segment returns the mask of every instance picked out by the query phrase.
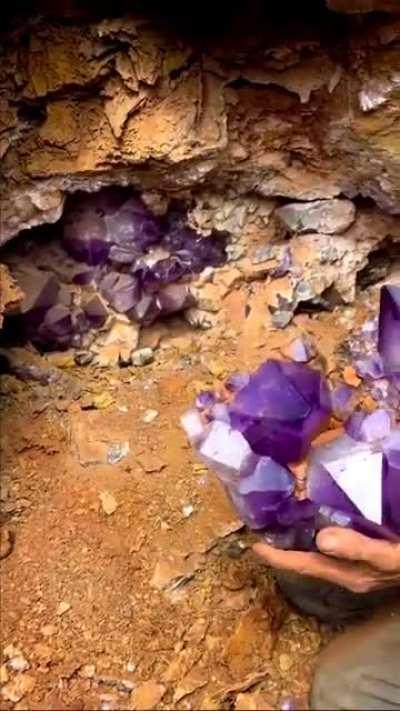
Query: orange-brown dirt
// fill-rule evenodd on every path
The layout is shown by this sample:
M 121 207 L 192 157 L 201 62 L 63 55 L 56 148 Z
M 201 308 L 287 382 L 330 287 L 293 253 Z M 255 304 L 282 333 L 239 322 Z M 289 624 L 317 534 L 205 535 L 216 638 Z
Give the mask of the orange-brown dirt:
M 233 369 L 253 367 L 268 355 L 277 355 L 298 331 L 313 332 L 321 363 L 342 370 L 339 347 L 341 336 L 357 322 L 352 307 L 342 314 L 300 315 L 286 331 L 260 335 L 265 308 L 258 312 L 256 292 L 245 322 L 237 321 L 231 302 L 232 326 L 196 334 L 173 320 L 169 339 L 164 340 L 153 365 L 115 370 L 66 368 L 59 383 L 47 386 L 21 382 L 10 376 L 3 377 L 2 450 L 2 660 L 2 709 L 277 709 L 287 696 L 301 697 L 304 709 L 318 651 L 332 632 L 309 617 L 303 616 L 286 604 L 275 584 L 273 574 L 256 559 L 250 548 L 253 537 L 242 528 L 213 474 L 197 463 L 179 425 L 179 417 L 201 387 L 211 386 Z M 122 445 L 112 450 L 119 463 L 107 464 L 111 445 Z

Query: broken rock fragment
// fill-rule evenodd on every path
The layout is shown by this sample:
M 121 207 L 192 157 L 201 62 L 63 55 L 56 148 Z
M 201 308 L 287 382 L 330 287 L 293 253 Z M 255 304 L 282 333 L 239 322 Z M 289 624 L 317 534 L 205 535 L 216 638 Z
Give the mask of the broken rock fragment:
M 331 200 L 319 200 L 310 202 L 296 203 L 291 203 L 277 209 L 275 213 L 291 232 L 303 233 L 310 232 L 316 232 L 324 234 L 332 234 L 344 232 L 354 222 L 356 213 L 354 205 L 350 200 L 344 199 L 333 199 Z

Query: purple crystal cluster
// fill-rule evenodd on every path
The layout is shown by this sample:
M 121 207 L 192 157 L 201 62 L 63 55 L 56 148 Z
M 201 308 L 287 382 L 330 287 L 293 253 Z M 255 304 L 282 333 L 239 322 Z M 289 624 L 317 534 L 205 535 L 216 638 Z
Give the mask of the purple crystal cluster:
M 60 241 L 55 245 L 44 244 L 42 251 L 44 262 L 17 270 L 15 275 L 26 295 L 18 320 L 12 322 L 22 335 L 44 347 L 65 347 L 81 345 L 85 334 L 91 329 L 102 327 L 111 309 L 143 325 L 149 325 L 159 317 L 181 311 L 193 304 L 188 287 L 189 280 L 207 266 L 218 267 L 226 261 L 226 234 L 216 232 L 205 238 L 186 225 L 185 211 L 175 206 L 163 217 L 156 216 L 137 195 L 126 189 L 107 188 L 93 194 L 78 193 L 70 198 L 62 219 L 55 229 L 59 229 Z M 52 251 L 56 261 L 46 266 L 46 260 Z M 56 274 L 54 269 L 55 262 L 60 266 Z
M 369 388 L 372 396 L 379 404 L 395 411 L 400 409 L 400 286 L 392 285 L 387 285 L 381 288 L 379 317 L 366 322 L 358 333 L 351 338 L 349 343 L 351 355 L 357 372 Z
M 352 528 L 371 537 L 400 541 L 400 427 L 396 422 L 396 412 L 380 408 L 372 413 L 352 412 L 352 389 L 345 385 L 331 391 L 323 375 L 306 364 L 268 360 L 253 374 L 234 374 L 225 383 L 226 399 L 220 399 L 211 391 L 201 393 L 196 399 L 194 407 L 183 415 L 182 424 L 199 458 L 217 473 L 240 517 L 249 527 L 262 533 L 267 540 L 277 547 L 304 550 L 314 549 L 316 532 L 324 527 L 334 525 Z M 396 377 L 400 356 L 399 303 L 394 289 L 383 289 L 379 322 L 379 351 L 385 374 Z M 339 414 L 345 419 L 345 434 L 324 445 L 312 447 L 312 441 L 328 424 L 331 414 Z M 306 499 L 298 500 L 295 495 L 295 478 L 289 466 L 308 456 Z

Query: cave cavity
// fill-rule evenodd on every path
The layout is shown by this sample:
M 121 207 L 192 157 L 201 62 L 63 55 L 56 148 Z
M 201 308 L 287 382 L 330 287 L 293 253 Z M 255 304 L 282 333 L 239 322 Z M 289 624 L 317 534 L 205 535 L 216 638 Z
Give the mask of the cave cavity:
M 41 226 L 23 232 L 3 248 L 0 261 L 6 264 L 25 296 L 18 310 L 5 316 L 1 340 L 2 347 L 31 343 L 41 352 L 57 350 L 77 349 L 81 354 L 87 353 L 86 362 L 99 351 L 98 342 L 112 346 L 114 341 L 127 343 L 119 364 L 128 364 L 137 345 L 140 328 L 181 313 L 195 304 L 190 286 L 200 273 L 218 268 L 226 262 L 229 234 L 214 229 L 208 236 L 193 230 L 188 221 L 188 202 L 159 198 L 150 205 L 145 196 L 133 188 L 112 186 L 93 193 L 79 191 L 67 197 L 61 219 L 54 224 Z

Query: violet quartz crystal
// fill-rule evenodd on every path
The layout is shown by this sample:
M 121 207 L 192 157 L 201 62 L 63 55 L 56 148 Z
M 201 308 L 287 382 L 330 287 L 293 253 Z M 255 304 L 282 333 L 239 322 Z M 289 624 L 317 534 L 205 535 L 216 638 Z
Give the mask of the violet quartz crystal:
M 347 433 L 324 445 L 311 447 L 311 440 L 327 425 L 331 412 L 331 397 L 324 376 L 306 365 L 268 360 L 255 373 L 230 376 L 226 384 L 227 401 L 223 402 L 210 390 L 197 396 L 195 406 L 182 417 L 182 424 L 199 458 L 216 473 L 243 522 L 258 532 L 272 545 L 285 549 L 314 550 L 317 531 L 328 526 L 348 527 L 373 538 L 400 541 L 400 431 L 391 412 L 381 409 L 371 413 L 356 412 L 344 423 Z M 294 495 L 295 479 L 288 465 L 309 454 L 307 477 L 307 498 L 299 501 Z M 348 402 L 354 394 L 347 388 L 336 394 L 336 408 L 348 415 Z
M 237 392 L 230 405 L 230 415 L 232 426 L 243 434 L 256 454 L 269 456 L 283 464 L 299 461 L 307 453 L 311 440 L 325 428 L 331 414 L 331 406 L 329 390 L 325 378 L 318 371 L 301 364 L 268 360 L 251 376 L 248 383 Z
M 349 347 L 357 373 L 364 381 L 365 386 L 379 405 L 398 412 L 400 408 L 400 285 L 387 284 L 381 288 L 379 317 L 366 322 L 362 327 L 360 331 L 353 334 L 349 342 Z

